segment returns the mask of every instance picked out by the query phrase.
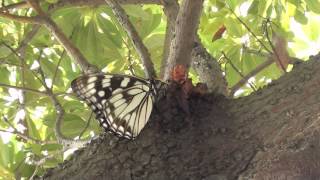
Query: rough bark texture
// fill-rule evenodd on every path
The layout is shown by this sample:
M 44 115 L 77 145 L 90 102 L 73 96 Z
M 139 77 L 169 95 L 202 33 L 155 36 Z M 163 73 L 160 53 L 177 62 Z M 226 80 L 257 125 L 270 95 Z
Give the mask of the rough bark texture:
M 202 44 L 198 44 L 197 46 L 193 48 L 192 53 L 192 67 L 197 73 L 201 82 L 206 83 L 208 88 L 208 91 L 214 93 L 220 94 L 226 96 L 228 96 L 228 90 L 227 83 L 224 77 L 223 73 L 217 60 L 211 56 L 203 46 Z M 200 40 L 197 41 L 200 42 Z
M 249 96 L 238 99 L 227 99 L 213 95 L 209 95 L 201 97 L 191 97 L 190 102 L 190 115 L 188 116 L 180 109 L 173 93 L 169 93 L 167 100 L 160 101 L 158 108 L 161 114 L 154 112 L 149 123 L 135 141 L 121 140 L 111 135 L 106 135 L 93 141 L 85 148 L 76 152 L 72 158 L 58 167 L 47 172 L 45 179 L 159 179 L 203 179 L 207 180 L 248 179 L 297 179 L 312 180 L 320 177 L 320 143 L 319 139 L 320 115 L 320 89 L 320 55 L 305 63 L 297 65 L 292 72 L 288 73 L 265 88 Z

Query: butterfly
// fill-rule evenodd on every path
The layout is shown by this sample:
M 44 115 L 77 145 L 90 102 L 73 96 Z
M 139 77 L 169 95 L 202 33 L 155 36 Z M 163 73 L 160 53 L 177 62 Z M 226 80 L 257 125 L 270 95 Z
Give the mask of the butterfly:
M 133 76 L 116 74 L 107 74 L 97 73 L 99 74 L 84 75 L 77 78 L 71 82 L 71 87 L 80 99 L 85 101 L 95 114 L 97 119 L 105 130 L 114 134 L 120 137 L 124 137 L 128 139 L 133 139 L 138 136 L 141 131 L 147 123 L 154 107 L 154 103 L 164 96 L 166 87 L 167 84 L 159 80 L 153 79 L 145 79 Z

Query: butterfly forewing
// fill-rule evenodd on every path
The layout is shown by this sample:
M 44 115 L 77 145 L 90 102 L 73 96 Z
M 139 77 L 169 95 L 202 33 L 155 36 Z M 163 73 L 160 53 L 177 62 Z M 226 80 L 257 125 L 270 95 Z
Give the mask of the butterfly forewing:
M 74 80 L 71 84 L 71 86 L 74 92 L 91 107 L 100 123 L 107 131 L 111 131 L 119 136 L 131 139 L 136 137 L 147 123 L 153 108 L 153 86 L 150 81 L 135 77 L 125 75 L 107 74 L 95 74 L 97 75 L 82 76 Z

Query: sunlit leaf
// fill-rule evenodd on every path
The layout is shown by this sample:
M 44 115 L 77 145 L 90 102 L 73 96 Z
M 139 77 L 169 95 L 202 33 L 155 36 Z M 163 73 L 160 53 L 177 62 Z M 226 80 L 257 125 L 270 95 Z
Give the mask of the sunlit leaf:
M 317 0 L 305 0 L 307 4 L 307 7 L 312 11 L 315 13 L 316 13 L 320 14 L 320 2 Z

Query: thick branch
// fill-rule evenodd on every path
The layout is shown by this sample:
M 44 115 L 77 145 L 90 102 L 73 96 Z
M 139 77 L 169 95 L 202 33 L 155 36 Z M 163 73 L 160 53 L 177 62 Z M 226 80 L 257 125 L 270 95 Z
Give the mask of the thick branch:
M 207 84 L 208 88 L 208 92 L 214 92 L 218 94 L 228 95 L 227 87 L 227 83 L 224 77 L 221 69 L 219 64 L 215 58 L 211 56 L 203 46 L 199 37 L 196 38 L 197 45 L 193 48 L 191 56 L 192 56 L 192 66 L 195 70 L 199 76 L 200 81 Z M 179 10 L 179 5 L 175 1 L 167 0 L 164 3 L 164 11 L 167 16 L 167 27 L 163 58 L 161 66 L 161 79 L 164 75 L 164 71 L 168 63 L 168 55 L 166 54 L 170 52 L 170 45 L 167 44 L 172 42 L 174 35 L 174 31 L 177 14 Z
M 91 6 L 104 5 L 106 1 L 102 0 L 60 0 L 53 6 L 56 8 L 67 6 Z M 118 0 L 117 2 L 120 4 L 156 4 L 160 5 L 161 4 L 161 0 Z M 7 11 L 13 9 L 30 8 L 30 5 L 25 1 L 24 1 L 16 3 L 7 5 L 8 6 L 2 7 L 1 6 L 0 11 Z
M 105 0 L 61 0 L 55 5 L 60 7 L 63 6 L 69 5 L 76 6 L 90 6 L 103 5 L 105 4 Z M 156 4 L 160 5 L 161 4 L 161 0 L 117 0 L 117 3 L 122 4 Z
M 168 65 L 165 72 L 164 77 L 165 80 L 168 80 L 171 73 L 173 67 L 178 64 L 184 65 L 185 67 L 189 67 L 191 62 L 191 51 L 194 45 L 196 35 L 196 31 L 198 27 L 200 14 L 202 9 L 203 0 L 196 0 L 198 1 L 190 0 L 184 0 L 178 14 L 175 27 L 175 39 L 171 42 L 170 53 L 168 60 Z
M 156 77 L 156 73 L 153 65 L 149 51 L 143 43 L 142 39 L 140 38 L 138 33 L 131 22 L 130 21 L 128 16 L 125 12 L 123 8 L 114 0 L 104 0 L 113 11 L 115 15 L 119 22 L 126 31 L 129 37 L 132 41 L 133 45 L 135 48 L 140 57 L 144 67 L 145 74 L 147 78 L 154 78 Z
M 152 116 L 149 123 L 135 141 L 119 141 L 117 137 L 111 135 L 94 141 L 88 146 L 74 155 L 73 159 L 56 168 L 51 170 L 46 174 L 45 179 L 77 178 L 88 179 L 104 179 L 109 176 L 115 179 L 200 179 L 262 179 L 266 177 L 290 177 L 300 177 L 297 179 L 315 179 L 320 176 L 319 169 L 319 151 L 320 147 L 319 136 L 320 122 L 319 118 L 320 74 L 320 55 L 309 61 L 298 66 L 291 72 L 285 75 L 269 86 L 247 97 L 235 100 L 222 99 L 211 96 L 191 98 L 192 115 L 185 122 L 183 113 L 177 109 L 176 104 L 166 104 L 169 106 L 159 106 L 162 117 Z M 187 124 L 191 122 L 195 124 L 192 128 Z M 160 123 L 162 128 L 158 128 Z
M 192 66 L 199 76 L 199 78 L 202 83 L 206 83 L 208 88 L 208 92 L 213 93 L 219 94 L 223 95 L 228 96 L 227 85 L 227 83 L 220 67 L 220 65 L 217 61 L 217 60 L 212 57 L 201 44 L 197 44 L 199 45 L 194 48 L 193 47 L 192 56 Z
M 167 17 L 167 21 L 165 37 L 163 52 L 161 64 L 160 73 L 160 78 L 162 79 L 164 76 L 165 70 L 167 66 L 168 62 L 168 58 L 170 53 L 170 48 L 171 42 L 174 37 L 175 31 L 175 24 L 176 18 L 178 14 L 179 9 L 179 5 L 177 1 L 178 0 L 165 0 L 163 5 L 164 7 L 164 12 Z

